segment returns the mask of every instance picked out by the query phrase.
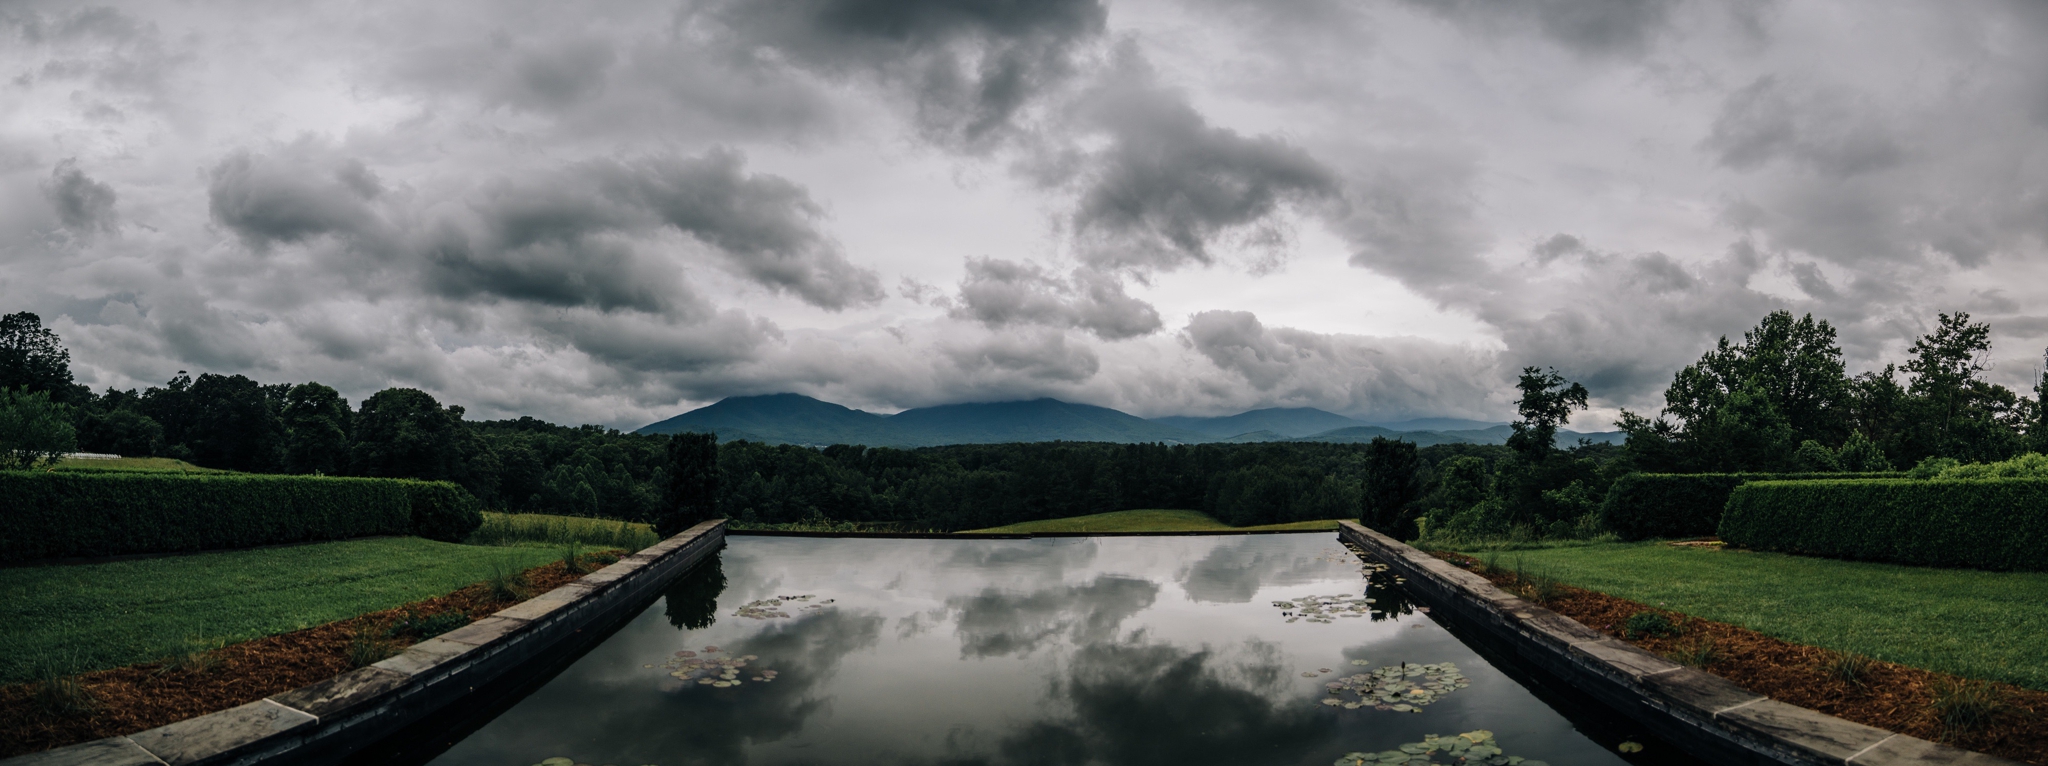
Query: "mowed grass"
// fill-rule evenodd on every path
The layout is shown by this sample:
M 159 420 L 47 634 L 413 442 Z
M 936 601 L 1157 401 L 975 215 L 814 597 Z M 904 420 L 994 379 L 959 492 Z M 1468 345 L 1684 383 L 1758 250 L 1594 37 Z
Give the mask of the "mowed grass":
M 1821 647 L 1967 677 L 2002 681 L 2037 689 L 2048 689 L 2048 574 L 1923 568 L 1744 551 L 1672 547 L 1659 543 L 1618 543 L 1474 555 L 1558 578 L 1568 584 L 1712 620 L 1747 627 L 1790 642 Z
M 467 546 L 406 537 L 353 540 L 254 550 L 212 552 L 128 561 L 0 569 L 0 680 L 0 684 L 25 681 L 39 660 L 51 662 L 67 673 L 118 667 L 186 652 L 190 643 L 232 643 L 322 624 L 445 594 L 488 578 L 493 566 L 528 568 L 561 558 L 559 549 Z
M 192 473 L 203 474 L 234 473 L 226 470 L 204 468 L 178 459 L 157 457 L 126 457 L 113 459 L 80 459 L 66 458 L 60 459 L 50 468 L 61 471 L 152 472 Z
M 1101 532 L 1265 531 L 1320 531 L 1337 529 L 1338 520 L 1321 520 L 1246 527 L 1231 527 L 1206 514 L 1192 510 L 1140 509 L 1072 517 L 1025 522 L 987 529 L 969 530 L 974 533 L 1025 534 Z

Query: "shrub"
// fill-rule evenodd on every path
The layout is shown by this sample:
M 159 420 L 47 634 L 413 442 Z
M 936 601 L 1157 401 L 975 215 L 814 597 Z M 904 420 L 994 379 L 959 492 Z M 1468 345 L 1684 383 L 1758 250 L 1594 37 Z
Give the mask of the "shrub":
M 421 537 L 446 542 L 460 542 L 480 526 L 483 520 L 479 504 L 472 495 L 457 485 L 447 482 L 408 481 L 403 481 L 410 494 L 412 533 Z
M 1625 621 L 1622 632 L 1625 638 L 1634 639 L 1647 637 L 1672 636 L 1679 634 L 1678 628 L 1663 614 L 1650 611 L 1642 611 L 1634 614 Z
M 2048 479 L 1992 479 L 1968 481 L 1924 481 L 1895 479 L 1855 481 L 1816 480 L 1753 482 L 1735 489 L 1718 532 L 1727 543 L 1761 550 L 1927 566 L 1962 567 L 1996 570 L 2048 570 L 2048 559 L 2039 554 L 2048 547 Z
M 210 550 L 412 533 L 421 522 L 426 536 L 441 539 L 475 513 L 473 499 L 453 484 L 381 479 L 231 474 L 191 475 L 164 473 L 74 472 L 8 472 L 0 474 L 0 563 L 50 558 Z
M 2037 453 L 2028 453 L 2008 460 L 1999 462 L 1952 465 L 1943 469 L 1932 478 L 1943 481 L 1976 480 L 1999 478 L 2048 478 L 2048 457 Z
M 76 438 L 67 407 L 52 401 L 48 392 L 33 392 L 0 387 L 0 469 L 28 469 L 52 463 L 63 454 L 75 448 Z
M 1611 486 L 1600 509 L 1601 522 L 1608 531 L 1630 541 L 1654 538 L 1698 537 L 1715 534 L 1731 492 L 1737 487 L 1753 481 L 1824 477 L 1834 479 L 1897 478 L 1897 473 L 1843 474 L 1658 474 L 1640 473 L 1623 476 Z

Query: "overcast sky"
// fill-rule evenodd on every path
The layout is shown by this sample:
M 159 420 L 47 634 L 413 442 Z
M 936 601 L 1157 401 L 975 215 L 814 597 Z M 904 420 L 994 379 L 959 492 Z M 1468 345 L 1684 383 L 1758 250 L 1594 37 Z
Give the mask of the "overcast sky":
M 731 395 L 792 391 L 871 410 L 1049 396 L 1154 416 L 1307 405 L 1367 418 L 1511 416 L 1515 370 L 1551 365 L 1593 390 L 1595 409 L 1574 424 L 1602 428 L 1618 407 L 1654 412 L 1674 370 L 1778 308 L 1813 313 L 1839 327 L 1851 373 L 1897 361 L 1940 311 L 1964 310 L 1993 325 L 1998 382 L 2029 387 L 2048 335 L 2048 4 L 2036 2 L 1489 0 L 706 0 L 702 2 L 135 2 L 103 7 L 0 1 L 0 311 L 35 311 L 67 341 L 78 380 L 96 388 L 158 385 L 180 370 L 332 384 L 354 401 L 385 386 L 418 386 L 482 419 L 522 415 L 632 427 Z

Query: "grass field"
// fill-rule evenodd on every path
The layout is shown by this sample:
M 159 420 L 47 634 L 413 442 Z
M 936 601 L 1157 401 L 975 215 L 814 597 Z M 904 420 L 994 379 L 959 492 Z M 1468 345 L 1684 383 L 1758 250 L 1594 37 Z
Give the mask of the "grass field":
M 26 680 L 33 667 L 48 662 L 67 673 L 123 666 L 188 651 L 188 642 L 235 642 L 327 623 L 444 594 L 487 578 L 494 566 L 528 568 L 561 558 L 559 549 L 466 546 L 405 537 L 356 540 L 254 550 L 214 552 L 105 563 L 0 569 L 0 684 Z
M 61 459 L 52 466 L 52 470 L 69 471 L 164 472 L 191 473 L 233 473 L 228 471 L 200 467 L 181 460 L 170 458 L 146 457 L 125 457 L 113 459 Z
M 482 525 L 464 542 L 476 545 L 559 547 L 572 542 L 588 547 L 619 548 L 637 552 L 660 541 L 649 524 L 579 517 L 538 514 L 512 514 L 484 512 Z
M 988 529 L 970 530 L 975 533 L 1025 534 L 1092 532 L 1165 532 L 1270 530 L 1293 531 L 1320 531 L 1337 529 L 1338 520 L 1322 520 L 1247 527 L 1232 527 L 1196 510 L 1140 509 L 1073 517 L 1026 522 Z
M 1975 678 L 2003 681 L 2036 689 L 2048 689 L 2048 574 L 1935 569 L 1743 551 L 1675 547 L 1657 543 L 1619 543 L 1475 555 L 1495 558 L 1501 566 L 1552 576 L 1572 585 L 1716 621 L 1743 626 L 1790 642 L 1861 654 L 1906 665 Z

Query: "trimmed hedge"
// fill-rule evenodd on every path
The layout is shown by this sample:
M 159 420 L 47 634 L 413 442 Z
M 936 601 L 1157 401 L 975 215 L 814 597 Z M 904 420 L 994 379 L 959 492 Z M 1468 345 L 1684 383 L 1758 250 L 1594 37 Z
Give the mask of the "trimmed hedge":
M 462 488 L 443 482 L 310 476 L 247 475 L 191 475 L 149 473 L 19 472 L 0 472 L 0 562 L 236 548 L 381 535 L 413 534 L 445 541 L 459 541 L 482 522 L 475 500 Z
M 2008 570 L 2048 570 L 2048 479 L 1996 479 L 1961 481 L 1895 479 L 1871 481 L 1775 481 L 1746 483 L 1732 493 L 1718 533 L 1728 543 L 1760 550 L 1926 566 Z
M 1621 477 L 1610 487 L 1601 508 L 1602 522 L 1606 528 L 1626 540 L 1709 536 L 1716 534 L 1731 491 L 1747 482 L 1773 480 L 1897 478 L 1899 473 L 1763 474 L 1757 473 L 1660 474 L 1638 473 Z

